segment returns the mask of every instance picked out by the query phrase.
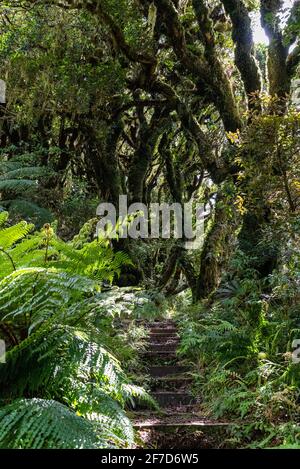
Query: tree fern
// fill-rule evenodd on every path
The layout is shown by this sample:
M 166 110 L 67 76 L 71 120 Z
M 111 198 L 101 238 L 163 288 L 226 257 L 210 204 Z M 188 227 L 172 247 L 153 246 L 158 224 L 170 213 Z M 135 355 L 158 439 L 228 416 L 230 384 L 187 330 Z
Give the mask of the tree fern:
M 96 343 L 91 342 L 87 334 L 71 327 L 55 326 L 56 319 L 44 325 L 27 339 L 7 353 L 6 363 L 3 368 L 0 378 L 0 395 L 3 400 L 22 394 L 36 394 L 60 398 L 71 408 L 88 419 L 108 426 L 112 434 L 127 441 L 130 445 L 133 441 L 133 432 L 131 423 L 122 409 L 126 401 L 132 401 L 135 397 L 142 398 L 151 404 L 151 398 L 139 387 L 130 385 L 118 361 L 108 352 Z
M 26 216 L 27 221 L 33 222 L 39 226 L 43 226 L 43 224 L 50 221 L 54 221 L 54 217 L 52 213 L 46 208 L 39 205 L 31 200 L 22 199 L 21 197 L 16 197 L 12 199 L 7 199 L 6 201 L 2 201 L 2 204 L 7 207 L 8 207 L 11 214 L 18 217 L 22 214 L 22 217 Z
M 78 311 L 81 316 L 96 307 L 96 302 L 93 295 L 98 290 L 98 286 L 91 280 L 82 276 L 71 275 L 53 270 L 49 270 L 41 268 L 29 268 L 16 271 L 0 281 L 0 320 L 9 327 L 11 323 L 16 330 L 16 334 L 23 336 L 29 334 L 44 321 L 58 314 L 57 321 L 65 321 L 71 317 L 75 318 Z
M 13 181 L 15 180 L 22 181 L 26 178 L 31 181 L 38 178 L 38 177 L 45 176 L 49 177 L 49 171 L 46 167 L 32 166 L 24 166 L 20 167 L 17 163 L 15 166 L 8 168 L 6 165 L 6 170 L 0 176 L 0 181 L 8 180 Z M 3 170 L 3 165 L 2 168 Z
M 131 403 L 136 399 L 145 399 L 149 404 L 153 402 L 142 389 L 131 385 L 123 371 L 118 360 L 98 343 L 99 334 L 87 328 L 87 315 L 99 304 L 92 297 L 80 300 L 77 296 L 79 285 L 84 289 L 83 279 L 77 279 L 66 275 L 65 281 L 60 272 L 50 272 L 43 269 L 27 269 L 23 272 L 15 272 L 0 282 L 3 286 L 1 298 L 6 309 L 3 319 L 8 326 L 13 325 L 16 335 L 25 323 L 29 336 L 11 348 L 6 355 L 6 364 L 2 365 L 0 377 L 0 397 L 3 401 L 23 395 L 39 395 L 60 399 L 85 418 L 108 424 L 114 435 L 132 443 L 133 433 L 131 425 L 123 409 L 127 402 Z M 41 291 L 32 280 L 32 276 L 47 274 L 50 280 Z M 37 290 L 32 302 L 26 303 L 20 293 L 20 298 L 13 292 L 24 291 L 24 296 L 33 289 Z M 86 279 L 88 287 L 85 293 L 88 293 L 92 280 Z M 12 279 L 17 283 L 10 289 Z M 67 284 L 66 293 L 60 292 Z M 7 308 L 13 308 L 12 312 L 7 314 Z M 71 287 L 77 291 L 74 297 Z M 50 299 L 53 294 L 56 301 Z M 52 275 L 56 279 L 53 284 Z M 59 293 L 57 290 L 59 281 Z
M 130 382 L 118 361 L 107 347 L 103 347 L 102 342 L 109 343 L 110 329 L 100 330 L 101 318 L 106 320 L 106 327 L 113 324 L 114 312 L 104 306 L 99 280 L 105 278 L 111 281 L 118 272 L 123 262 L 129 262 L 127 257 L 121 253 L 114 253 L 104 240 L 88 242 L 78 249 L 58 239 L 48 225 L 41 232 L 30 234 L 31 226 L 23 222 L 6 228 L 7 213 L 0 213 L 0 239 L 8 257 L 1 266 L 3 277 L 0 281 L 0 336 L 5 339 L 7 346 L 6 363 L 1 365 L 0 382 L 0 425 L 3 430 L 0 440 L 0 447 L 26 448 L 31 447 L 76 447 L 76 448 L 132 445 L 134 437 L 133 428 L 124 410 L 127 405 L 135 406 L 135 401 L 143 399 L 150 405 L 156 405 L 145 391 Z M 55 428 L 54 424 L 58 419 L 66 424 Z M 68 438 L 63 434 L 68 431 Z
M 81 417 L 61 403 L 51 400 L 35 399 L 20 399 L 7 406 L 0 408 L 0 422 L 1 426 L 0 439 L 0 448 L 13 448 L 18 449 L 31 448 L 35 449 L 44 448 L 70 448 L 81 449 L 86 448 L 95 449 L 113 447 L 117 444 L 120 445 L 121 441 L 109 430 L 108 425 L 98 424 L 94 421 L 89 421 Z
M 0 228 L 0 247 L 3 259 L 0 270 L 0 277 L 7 275 L 13 270 L 20 268 L 38 266 L 45 266 L 54 267 L 59 270 L 88 277 L 93 278 L 99 281 L 105 280 L 111 283 L 116 275 L 119 275 L 122 265 L 131 264 L 129 256 L 122 252 L 114 252 L 105 239 L 100 239 L 85 243 L 81 249 L 74 249 L 73 242 L 67 243 L 59 239 L 52 231 L 44 229 L 28 237 L 28 235 L 34 226 L 25 222 L 21 222 L 13 226 L 6 228 Z M 7 216 L 3 214 L 3 221 Z
M 12 180 L 6 179 L 8 180 L 0 180 L 0 191 L 8 190 L 12 192 L 19 193 L 27 190 L 28 188 L 37 187 L 37 185 L 36 181 L 29 180 L 25 179 L 21 180 L 16 179 Z
M 17 154 L 23 149 L 14 147 L 12 148 L 5 148 L 0 151 L 0 182 L 1 202 L 2 206 L 8 209 L 13 213 L 26 218 L 27 220 L 37 222 L 41 225 L 42 221 L 51 220 L 52 216 L 48 210 L 40 206 L 34 202 L 41 186 L 40 183 L 45 177 L 49 178 L 55 174 L 53 170 L 48 166 L 42 166 L 40 160 L 40 154 L 43 150 L 39 148 L 39 151 L 31 153 Z M 13 152 L 13 156 L 9 155 Z
M 65 243 L 55 238 L 50 245 L 59 252 L 61 256 L 59 261 L 55 263 L 56 267 L 69 271 L 95 278 L 99 280 L 107 280 L 112 282 L 115 275 L 119 274 L 122 266 L 128 264 L 132 263 L 128 255 L 122 252 L 114 253 L 105 239 L 99 239 L 85 244 L 83 248 L 79 249 L 74 249 L 73 245 Z
M 90 406 L 90 393 L 99 391 L 117 401 L 123 406 L 134 398 L 147 400 L 151 405 L 153 402 L 142 389 L 136 386 L 132 386 L 115 357 L 98 343 L 94 341 L 92 335 L 73 326 L 56 324 L 59 319 L 59 313 L 41 326 L 26 339 L 7 352 L 6 357 L 6 364 L 2 366 L 2 372 L 0 376 L 0 398 L 4 399 L 10 396 L 17 396 L 24 393 L 51 392 L 53 396 L 63 388 L 65 397 L 71 404 L 75 400 L 83 406 Z

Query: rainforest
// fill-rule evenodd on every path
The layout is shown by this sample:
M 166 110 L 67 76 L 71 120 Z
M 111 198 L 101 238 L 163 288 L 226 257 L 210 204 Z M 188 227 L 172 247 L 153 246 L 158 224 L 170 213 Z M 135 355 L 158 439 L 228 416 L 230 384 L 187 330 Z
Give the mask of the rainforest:
M 231 449 L 300 449 L 300 0 L 0 0 L 0 449 L 174 450 Z M 99 459 L 132 463 L 136 457 L 112 453 Z

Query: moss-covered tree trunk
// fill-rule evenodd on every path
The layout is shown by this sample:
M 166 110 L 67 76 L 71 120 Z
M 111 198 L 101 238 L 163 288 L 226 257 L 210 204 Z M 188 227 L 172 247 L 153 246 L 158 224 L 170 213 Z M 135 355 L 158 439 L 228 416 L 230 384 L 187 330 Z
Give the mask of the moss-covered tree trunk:
M 197 281 L 195 296 L 195 300 L 200 300 L 208 297 L 219 286 L 223 271 L 230 254 L 231 241 L 234 236 L 237 225 L 237 221 L 228 206 L 228 202 L 220 189 L 216 201 L 214 217 L 210 228 L 207 234 L 201 254 L 200 266 L 200 270 Z

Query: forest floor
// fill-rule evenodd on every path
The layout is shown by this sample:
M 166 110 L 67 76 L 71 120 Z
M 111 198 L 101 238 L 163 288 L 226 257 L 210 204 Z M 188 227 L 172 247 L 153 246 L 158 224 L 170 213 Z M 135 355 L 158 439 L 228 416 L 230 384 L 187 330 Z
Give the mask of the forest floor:
M 176 353 L 180 341 L 176 324 L 173 319 L 143 322 L 143 326 L 147 328 L 149 332 L 148 348 L 143 354 L 142 359 L 150 378 L 149 382 L 152 397 L 159 403 L 159 410 L 148 410 L 140 406 L 130 415 L 138 434 L 139 446 L 149 449 L 173 449 L 180 448 L 184 449 L 215 448 L 221 448 L 226 447 L 225 441 L 230 427 L 229 423 L 216 421 L 209 419 L 201 407 L 201 397 L 193 395 L 192 388 L 193 379 L 189 366 L 180 360 Z

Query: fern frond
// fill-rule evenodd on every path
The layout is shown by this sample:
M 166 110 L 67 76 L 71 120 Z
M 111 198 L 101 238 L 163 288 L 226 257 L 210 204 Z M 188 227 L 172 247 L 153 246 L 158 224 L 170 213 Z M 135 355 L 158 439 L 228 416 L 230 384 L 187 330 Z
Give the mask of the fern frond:
M 35 179 L 42 176 L 46 176 L 49 177 L 49 171 L 51 172 L 48 167 L 30 166 L 26 166 L 22 167 L 17 167 L 7 168 L 7 171 L 4 172 L 4 174 L 0 175 L 0 181 L 5 180 L 16 180 L 28 178 L 30 180 Z
M 0 228 L 5 224 L 8 219 L 8 212 L 4 211 L 2 212 L 0 212 Z
M 13 226 L 6 228 L 0 230 L 0 247 L 5 250 L 6 250 L 12 247 L 16 242 L 21 240 L 23 238 L 32 230 L 34 226 L 24 221 L 21 222 Z
M 60 309 L 62 317 L 73 301 L 78 300 L 78 308 L 83 307 L 79 300 L 83 298 L 83 295 L 97 291 L 97 286 L 93 280 L 77 275 L 72 275 L 52 269 L 38 268 L 28 268 L 20 269 L 10 274 L 0 281 L 0 320 L 13 320 L 17 323 L 22 322 L 30 316 L 30 324 L 43 321 L 50 317 Z
M 143 399 L 151 405 L 156 405 L 144 390 L 131 384 L 117 359 L 109 350 L 112 337 L 109 327 L 116 313 L 115 309 L 108 307 L 107 298 L 100 293 L 99 279 L 112 280 L 120 271 L 122 264 L 131 262 L 125 253 L 114 253 L 105 240 L 83 243 L 81 249 L 75 249 L 73 245 L 59 240 L 51 229 L 28 236 L 32 226 L 24 222 L 5 228 L 8 214 L 3 211 L 0 215 L 0 244 L 5 250 L 6 258 L 0 254 L 1 263 L 0 284 L 0 324 L 8 339 L 6 363 L 1 366 L 0 381 L 0 399 L 5 403 L 17 399 L 8 406 L 0 408 L 0 424 L 4 430 L 0 436 L 0 447 L 25 448 L 45 447 L 96 448 L 115 445 L 119 447 L 132 444 L 134 437 L 133 428 L 124 410 L 127 403 L 134 405 L 135 400 Z M 19 400 L 20 396 L 37 396 L 49 399 L 23 399 Z M 132 296 L 126 295 L 127 309 L 132 302 Z M 69 440 L 63 433 L 63 426 L 69 433 Z M 63 423 L 54 430 L 58 420 Z M 108 330 L 101 329 L 104 323 Z M 113 303 L 118 300 L 109 298 Z M 13 263 L 14 272 L 9 262 Z M 69 432 L 68 426 L 73 427 Z
M 53 448 L 61 448 L 66 449 L 70 448 L 81 449 L 85 448 L 94 449 L 106 448 L 116 446 L 107 444 L 108 439 L 117 440 L 109 430 L 103 426 L 98 425 L 79 416 L 73 411 L 62 404 L 53 400 L 35 399 L 23 399 L 17 400 L 7 406 L 0 408 L 0 448 L 26 449 L 27 448 L 37 449 L 44 448 L 48 449 Z
M 22 214 L 22 217 L 29 221 L 34 222 L 39 227 L 43 225 L 44 223 L 53 221 L 53 214 L 47 209 L 38 205 L 30 200 L 18 198 L 10 200 L 7 199 L 1 202 L 12 214 Z
M 141 401 L 145 403 L 150 407 L 155 408 L 153 409 L 158 409 L 159 407 L 157 403 L 142 387 L 129 383 L 126 383 L 122 384 L 122 394 L 126 400 L 127 401 L 128 400 L 134 408 L 136 401 L 140 402 Z
M 35 188 L 35 190 L 38 186 L 37 181 L 35 181 L 28 179 L 6 179 L 0 181 L 0 191 L 11 191 L 16 193 L 20 193 L 29 189 Z
M 125 442 L 130 445 L 134 442 L 134 432 L 131 421 L 127 416 L 125 412 L 118 403 L 102 391 L 90 385 L 89 403 L 76 403 L 77 412 L 82 412 L 85 417 L 86 418 L 110 429 L 112 433 Z M 92 406 L 90 403 L 92 400 Z
M 70 272 L 81 273 L 79 274 L 99 280 L 106 280 L 112 283 L 114 276 L 119 274 L 122 266 L 128 264 L 133 264 L 126 253 L 120 252 L 114 253 L 112 249 L 107 246 L 107 240 L 101 239 L 85 244 L 83 248 L 77 250 L 70 244 L 64 243 L 57 239 L 53 239 L 52 246 L 61 254 L 61 260 L 55 263 L 56 267 Z

